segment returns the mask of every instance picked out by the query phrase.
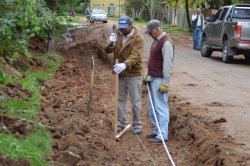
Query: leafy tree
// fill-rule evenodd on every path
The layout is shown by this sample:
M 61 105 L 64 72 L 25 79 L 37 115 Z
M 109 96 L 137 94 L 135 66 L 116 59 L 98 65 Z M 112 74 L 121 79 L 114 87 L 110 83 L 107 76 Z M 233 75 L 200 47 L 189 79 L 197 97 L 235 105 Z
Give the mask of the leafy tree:
M 188 26 L 190 29 L 192 25 L 191 24 L 190 16 L 189 11 L 189 5 L 188 0 L 185 0 L 185 4 L 186 14 L 188 25 Z
M 145 12 L 149 15 L 149 19 L 153 19 L 155 18 L 155 14 L 157 10 L 161 7 L 162 0 L 126 0 L 126 4 L 135 9 L 136 11 L 137 12 L 143 10 L 141 9 L 145 10 Z M 135 7 L 136 6 L 138 7 Z
M 134 13 L 137 20 L 139 16 L 139 15 L 143 10 L 145 7 L 145 5 L 142 6 L 141 3 L 143 2 L 139 0 L 128 0 L 124 2 L 126 3 L 125 4 L 127 13 L 129 13 L 128 16 L 129 14 L 134 15 Z
M 45 4 L 43 0 L 1 0 L 0 3 L 0 54 L 4 56 L 10 60 L 15 57 L 22 56 L 30 57 L 30 54 L 28 52 L 28 44 L 29 38 L 40 33 L 49 27 L 51 23 L 53 15 L 49 11 Z
M 224 0 L 224 6 L 229 5 L 233 4 L 232 3 L 232 1 L 230 0 Z
M 49 28 L 48 33 L 48 51 L 52 51 L 54 50 L 55 40 L 55 24 L 51 24 L 53 25 Z M 53 14 L 55 14 L 57 10 L 58 2 L 58 0 L 50 0 L 51 5 L 50 7 L 52 11 Z
M 89 3 L 89 0 L 56 0 L 57 2 L 57 12 L 61 14 L 62 13 L 68 13 L 70 9 L 74 9 L 80 5 L 80 3 L 87 3 L 85 4 Z M 45 0 L 50 9 L 52 10 L 52 7 L 54 3 L 55 5 L 55 0 Z
M 150 19 L 154 19 L 155 18 L 155 14 L 158 8 L 159 9 L 161 6 L 162 1 L 160 0 L 144 0 L 143 2 L 146 7 L 148 10 L 149 15 Z
M 249 5 L 249 0 L 232 0 L 232 3 L 235 4 L 244 3 L 248 3 Z
M 190 27 L 191 29 L 192 24 L 191 26 L 190 13 L 190 12 L 192 13 L 194 12 L 196 8 L 205 8 L 208 4 L 212 2 L 214 0 L 180 0 L 178 1 L 172 1 L 170 4 L 173 6 L 179 5 L 183 6 L 184 5 L 185 7 L 186 17 L 189 29 Z

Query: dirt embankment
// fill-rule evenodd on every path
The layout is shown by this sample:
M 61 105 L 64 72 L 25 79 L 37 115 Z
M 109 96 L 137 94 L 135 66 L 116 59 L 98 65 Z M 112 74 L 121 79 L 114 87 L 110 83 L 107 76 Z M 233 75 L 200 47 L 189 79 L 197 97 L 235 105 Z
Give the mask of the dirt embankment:
M 65 43 L 60 45 L 61 51 L 65 59 L 57 71 L 53 80 L 45 83 L 45 86 L 41 87 L 42 95 L 42 111 L 40 115 L 40 121 L 51 130 L 53 138 L 53 150 L 52 155 L 46 159 L 54 165 L 146 165 L 165 165 L 170 164 L 164 149 L 162 145 L 153 145 L 147 141 L 145 136 L 151 129 L 146 109 L 147 93 L 144 86 L 143 91 L 143 110 L 142 119 L 144 127 L 143 132 L 139 135 L 134 135 L 132 131 L 128 131 L 122 138 L 121 142 L 115 141 L 113 133 L 114 121 L 114 76 L 111 71 L 112 67 L 107 57 L 108 55 L 104 54 L 101 48 L 103 41 L 108 33 L 107 27 L 97 24 L 84 28 L 73 33 L 75 39 L 74 44 Z M 200 110 L 180 97 L 171 94 L 169 103 L 171 111 L 170 138 L 167 144 L 173 158 L 177 165 L 189 166 L 196 165 L 214 165 L 218 166 L 231 165 L 248 165 L 250 158 L 244 154 L 240 154 L 234 151 L 234 147 L 237 146 L 232 138 L 224 136 L 219 124 L 224 121 L 221 119 L 211 121 L 209 118 L 200 117 L 191 113 Z M 89 96 L 91 61 L 91 56 L 94 56 L 95 62 L 95 72 L 92 105 L 92 110 L 88 113 L 87 105 L 89 100 Z M 130 111 L 128 108 L 128 115 L 130 120 Z

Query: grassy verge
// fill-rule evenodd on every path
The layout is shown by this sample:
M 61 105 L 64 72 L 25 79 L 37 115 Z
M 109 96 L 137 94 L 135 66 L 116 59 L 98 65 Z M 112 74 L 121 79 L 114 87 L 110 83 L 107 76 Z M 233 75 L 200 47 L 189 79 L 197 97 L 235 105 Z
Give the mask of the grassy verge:
M 167 24 L 162 24 L 161 28 L 166 32 L 169 34 L 174 34 L 172 35 L 176 34 L 191 35 L 191 33 L 189 29 L 185 29 L 175 26 Z
M 80 21 L 79 17 L 76 16 L 78 16 L 76 13 L 75 17 L 70 17 L 68 13 L 63 13 L 60 17 L 61 21 L 67 24 L 74 23 L 81 23 L 81 19 Z M 82 16 L 80 13 L 79 16 Z
M 81 23 L 81 22 L 77 17 L 73 17 L 67 16 L 67 23 Z
M 25 119 L 32 121 L 35 127 L 35 132 L 31 134 L 24 138 L 17 138 L 7 133 L 0 133 L 0 154 L 6 155 L 13 159 L 27 159 L 32 163 L 30 164 L 36 166 L 43 165 L 47 165 L 45 161 L 45 157 L 50 153 L 51 149 L 51 141 L 52 139 L 49 132 L 44 126 L 39 123 L 37 116 L 40 110 L 40 96 L 39 85 L 47 80 L 51 79 L 61 61 L 63 60 L 61 56 L 54 52 L 47 54 L 39 55 L 40 59 L 47 65 L 47 71 L 39 70 L 27 70 L 25 74 L 26 77 L 16 81 L 20 83 L 24 89 L 27 89 L 33 93 L 25 102 L 17 99 L 12 99 L 6 100 L 1 103 L 3 110 L 7 115 Z M 27 111 L 23 114 L 23 110 Z
M 38 166 L 42 165 L 46 165 L 46 163 L 44 160 L 45 156 L 48 155 L 51 150 L 50 148 L 51 146 L 51 137 L 48 131 L 43 127 L 36 126 L 36 132 L 35 132 L 24 139 L 16 138 L 11 135 L 3 133 L 0 134 L 0 153 L 10 157 L 15 160 L 18 159 L 28 159 L 31 163 L 31 165 Z

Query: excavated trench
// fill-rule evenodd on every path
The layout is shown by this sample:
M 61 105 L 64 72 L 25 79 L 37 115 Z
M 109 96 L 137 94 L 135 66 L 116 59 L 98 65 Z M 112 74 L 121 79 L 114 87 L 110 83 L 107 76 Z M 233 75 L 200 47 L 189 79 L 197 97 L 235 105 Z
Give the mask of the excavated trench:
M 74 44 L 65 42 L 58 46 L 65 60 L 61 65 L 55 75 L 54 79 L 45 83 L 41 88 L 42 96 L 41 100 L 42 104 L 42 111 L 39 117 L 42 124 L 48 127 L 52 134 L 53 138 L 53 151 L 50 157 L 46 158 L 48 162 L 54 165 L 79 165 L 77 166 L 97 165 L 171 165 L 162 144 L 154 145 L 147 141 L 146 135 L 151 129 L 146 109 L 147 94 L 146 87 L 143 87 L 143 106 L 142 121 L 144 126 L 142 134 L 135 136 L 132 131 L 128 131 L 122 138 L 120 142 L 115 141 L 113 132 L 114 122 L 114 76 L 112 73 L 112 55 L 108 55 L 103 52 L 102 46 L 105 42 L 108 31 L 103 25 L 90 25 L 92 26 L 76 31 L 72 34 L 76 40 Z M 250 158 L 243 154 L 237 153 L 234 147 L 237 146 L 231 137 L 223 135 L 223 131 L 220 127 L 220 123 L 223 123 L 223 119 L 211 120 L 207 117 L 193 114 L 194 111 L 199 111 L 199 108 L 194 106 L 175 94 L 170 94 L 169 104 L 171 117 L 169 139 L 167 145 L 176 165 L 188 166 L 199 165 L 214 165 L 218 166 L 231 165 L 246 165 Z M 90 75 L 91 71 L 92 55 L 95 58 L 93 96 L 91 105 L 92 107 L 88 117 L 88 112 L 87 105 L 89 101 Z M 128 106 L 128 118 L 131 122 L 131 113 Z

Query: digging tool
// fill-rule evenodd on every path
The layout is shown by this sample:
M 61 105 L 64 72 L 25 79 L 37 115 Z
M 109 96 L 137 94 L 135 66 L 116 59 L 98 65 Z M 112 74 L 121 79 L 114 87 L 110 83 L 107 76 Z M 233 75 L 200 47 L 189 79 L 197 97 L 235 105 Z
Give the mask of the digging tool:
M 89 114 L 92 108 L 91 106 L 92 102 L 93 91 L 94 77 L 94 56 L 92 56 L 91 71 L 90 84 L 89 95 L 88 110 L 88 117 L 89 115 Z
M 116 28 L 116 24 L 113 24 L 112 29 L 113 33 L 115 33 Z M 115 44 L 112 40 L 111 42 L 110 40 L 109 47 L 113 47 Z
M 129 124 L 117 135 L 116 136 L 116 140 L 119 140 L 123 134 L 124 135 L 126 132 L 127 131 L 133 126 L 130 124 Z
M 114 125 L 114 131 L 116 137 L 117 134 L 117 119 L 118 105 L 118 80 L 119 82 L 118 78 L 118 74 L 115 74 L 115 108 L 114 112 L 115 110 L 114 115 L 114 123 L 115 127 Z M 115 63 L 118 64 L 118 59 L 117 60 L 116 58 Z
M 115 33 L 116 28 L 116 24 L 113 24 L 112 29 L 113 33 Z

